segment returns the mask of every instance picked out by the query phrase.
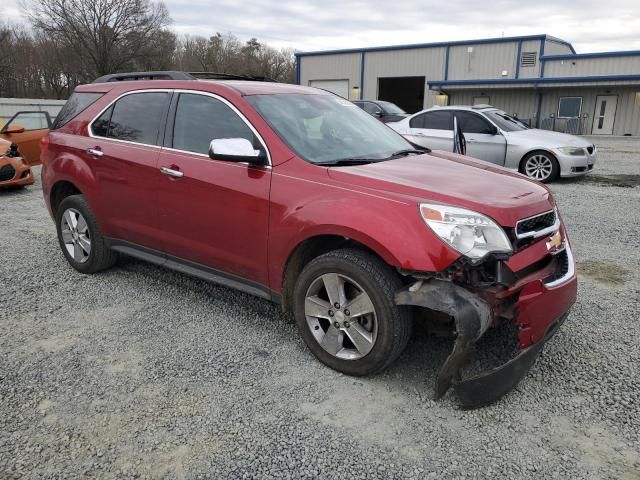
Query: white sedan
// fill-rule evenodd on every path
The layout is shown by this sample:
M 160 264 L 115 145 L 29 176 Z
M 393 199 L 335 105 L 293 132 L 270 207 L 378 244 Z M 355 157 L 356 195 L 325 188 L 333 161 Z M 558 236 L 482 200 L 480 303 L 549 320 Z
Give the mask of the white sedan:
M 387 124 L 415 144 L 435 150 L 453 151 L 453 135 L 454 120 L 464 134 L 467 155 L 518 171 L 536 180 L 547 183 L 560 176 L 565 177 L 584 175 L 593 169 L 597 155 L 595 145 L 579 137 L 552 131 L 532 129 L 503 111 L 489 106 L 475 107 L 452 106 L 448 107 L 436 107 L 419 112 L 398 122 Z

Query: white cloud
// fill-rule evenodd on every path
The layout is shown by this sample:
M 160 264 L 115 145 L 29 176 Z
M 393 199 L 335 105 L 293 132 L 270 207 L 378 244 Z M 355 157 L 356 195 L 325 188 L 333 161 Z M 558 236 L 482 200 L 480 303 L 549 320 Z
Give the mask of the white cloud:
M 298 0 L 165 0 L 174 21 L 173 28 L 176 32 L 209 36 L 216 32 L 233 33 L 243 39 L 253 37 L 277 47 L 291 47 L 301 51 L 443 41 L 546 33 L 570 41 L 579 52 L 640 49 L 640 2 L 636 0 L 577 0 L 561 2 L 550 0 L 527 2 L 515 0 L 495 0 L 489 3 L 475 0 L 459 0 L 452 2 L 429 0 L 328 0 L 320 1 Z M 12 21 L 19 20 L 18 0 L 1 0 L 0 17 Z

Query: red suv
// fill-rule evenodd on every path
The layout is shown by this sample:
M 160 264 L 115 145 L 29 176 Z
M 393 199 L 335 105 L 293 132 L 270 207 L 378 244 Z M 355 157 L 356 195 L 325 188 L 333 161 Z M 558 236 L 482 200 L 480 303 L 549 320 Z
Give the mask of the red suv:
M 413 320 L 455 335 L 454 347 L 437 376 L 435 394 L 440 398 L 452 385 L 464 407 L 488 404 L 512 388 L 527 371 L 544 343 L 567 316 L 576 298 L 576 276 L 570 243 L 550 191 L 543 185 L 495 165 L 451 153 L 420 149 L 348 101 L 323 90 L 271 82 L 198 80 L 182 72 L 163 72 L 160 79 L 140 79 L 140 74 L 110 76 L 77 88 L 42 143 L 42 176 L 44 197 L 56 224 L 60 246 L 70 265 L 84 274 L 110 268 L 122 253 L 272 300 L 293 314 L 306 345 L 322 363 L 350 375 L 368 375 L 384 369 L 401 354 L 411 335 Z M 517 352 L 492 371 L 464 377 L 471 351 L 487 331 L 504 333 L 515 342 Z

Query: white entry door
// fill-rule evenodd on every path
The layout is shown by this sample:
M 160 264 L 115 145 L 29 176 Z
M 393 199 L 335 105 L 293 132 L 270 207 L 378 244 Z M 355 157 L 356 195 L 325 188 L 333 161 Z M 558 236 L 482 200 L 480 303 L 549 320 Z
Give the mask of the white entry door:
M 309 86 L 326 90 L 336 94 L 346 99 L 349 99 L 349 80 L 309 80 Z
M 618 97 L 615 95 L 610 95 L 606 96 L 597 96 L 596 100 L 592 133 L 593 134 L 612 135 L 614 122 L 617 106 L 617 101 Z

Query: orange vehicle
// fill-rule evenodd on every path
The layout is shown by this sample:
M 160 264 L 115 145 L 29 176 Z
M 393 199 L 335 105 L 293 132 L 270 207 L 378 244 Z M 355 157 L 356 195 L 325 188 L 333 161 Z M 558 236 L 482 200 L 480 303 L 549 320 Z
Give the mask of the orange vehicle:
M 0 130 L 0 138 L 5 140 L 18 146 L 18 150 L 26 163 L 31 166 L 40 164 L 40 139 L 47 134 L 51 125 L 51 119 L 49 113 L 44 111 L 22 111 L 15 114 Z
M 10 187 L 21 187 L 33 184 L 34 180 L 30 167 L 20 155 L 17 145 L 0 138 L 0 189 Z

